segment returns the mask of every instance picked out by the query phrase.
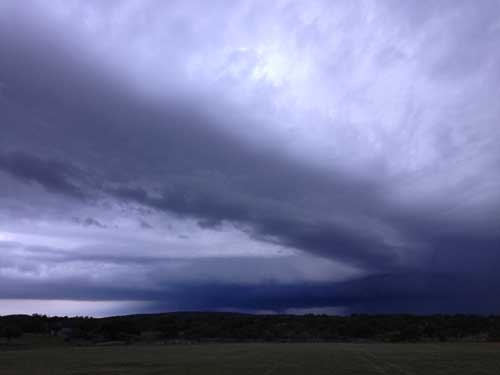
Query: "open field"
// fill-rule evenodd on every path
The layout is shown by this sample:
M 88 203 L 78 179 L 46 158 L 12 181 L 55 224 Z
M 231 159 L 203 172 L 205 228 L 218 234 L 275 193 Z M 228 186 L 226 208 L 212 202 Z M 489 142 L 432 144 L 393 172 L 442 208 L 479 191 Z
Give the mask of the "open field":
M 313 343 L 309 344 L 214 344 L 192 345 L 124 346 L 96 347 L 59 347 L 31 349 L 0 350 L 0 375 L 27 375 L 31 374 L 50 375 L 151 374 L 187 374 L 191 375 L 204 374 L 263 374 L 267 375 L 304 374 L 310 375 L 323 374 L 361 374 L 365 375 L 376 374 L 420 374 L 424 375 L 451 374 L 455 375 L 500 374 L 500 344 L 354 344 Z

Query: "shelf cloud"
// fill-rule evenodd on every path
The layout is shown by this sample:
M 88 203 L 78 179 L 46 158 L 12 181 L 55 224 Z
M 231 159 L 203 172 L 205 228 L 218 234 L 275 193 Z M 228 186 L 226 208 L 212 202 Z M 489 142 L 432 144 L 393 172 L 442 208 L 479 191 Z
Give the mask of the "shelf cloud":
M 346 2 L 252 1 L 52 1 L 5 1 L 0 4 L 0 315 L 18 310 L 44 313 L 45 305 L 74 313 L 104 314 L 180 310 L 231 310 L 257 312 L 331 311 L 336 312 L 447 312 L 498 313 L 500 246 L 500 76 L 500 4 L 496 1 Z

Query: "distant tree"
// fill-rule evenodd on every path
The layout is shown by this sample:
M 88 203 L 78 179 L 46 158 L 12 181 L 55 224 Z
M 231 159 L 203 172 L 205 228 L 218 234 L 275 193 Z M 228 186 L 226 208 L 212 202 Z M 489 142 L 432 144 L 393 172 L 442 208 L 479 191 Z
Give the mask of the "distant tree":
M 161 333 L 161 335 L 165 338 L 169 339 L 176 338 L 179 336 L 179 332 L 180 330 L 178 325 L 176 321 L 172 319 L 163 319 L 158 323 L 157 328 Z
M 418 341 L 422 336 L 422 331 L 419 326 L 413 324 L 408 324 L 408 325 L 402 328 L 397 338 L 397 341 L 406 341 L 404 342 L 411 341 Z
M 169 314 L 125 316 L 96 319 L 87 317 L 47 317 L 43 315 L 22 315 L 0 316 L 0 336 L 10 341 L 23 333 L 60 335 L 66 337 L 93 341 L 110 340 L 132 341 L 141 340 L 141 333 L 148 332 L 155 335 L 159 334 L 166 339 L 197 340 L 228 340 L 305 341 L 326 340 L 349 341 L 358 339 L 380 341 L 430 341 L 485 340 L 500 341 L 500 316 L 444 315 L 417 316 L 411 315 L 370 315 L 362 314 L 347 316 L 307 315 L 302 316 L 282 315 L 252 315 L 228 313 L 169 313 Z
M 18 326 L 10 325 L 4 327 L 0 329 L 0 336 L 5 337 L 9 343 L 10 343 L 12 339 L 17 338 L 22 336 L 23 332 Z
M 51 336 L 58 336 L 58 335 L 62 328 L 62 326 L 61 322 L 57 321 L 52 321 L 54 322 L 50 322 L 48 326 L 48 331 Z
M 498 323 L 491 327 L 488 333 L 488 341 L 496 342 L 500 342 L 500 324 L 499 326 Z

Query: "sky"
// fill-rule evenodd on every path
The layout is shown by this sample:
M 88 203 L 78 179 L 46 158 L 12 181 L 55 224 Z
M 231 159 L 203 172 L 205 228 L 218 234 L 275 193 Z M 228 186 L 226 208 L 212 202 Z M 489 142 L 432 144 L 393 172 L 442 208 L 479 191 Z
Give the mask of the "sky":
M 29 313 L 96 316 L 185 310 L 304 314 L 399 313 L 500 313 L 500 2 L 496 0 L 352 1 L 267 1 L 53 0 L 1 0 L 0 5 L 0 314 Z

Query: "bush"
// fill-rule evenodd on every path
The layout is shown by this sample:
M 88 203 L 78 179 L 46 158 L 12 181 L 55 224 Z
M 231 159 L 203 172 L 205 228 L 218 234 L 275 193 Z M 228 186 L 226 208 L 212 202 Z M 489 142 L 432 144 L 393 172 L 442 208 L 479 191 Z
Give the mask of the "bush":
M 21 337 L 23 333 L 21 329 L 17 326 L 7 326 L 0 329 L 0 336 L 4 337 L 6 338 L 8 342 L 15 338 Z

